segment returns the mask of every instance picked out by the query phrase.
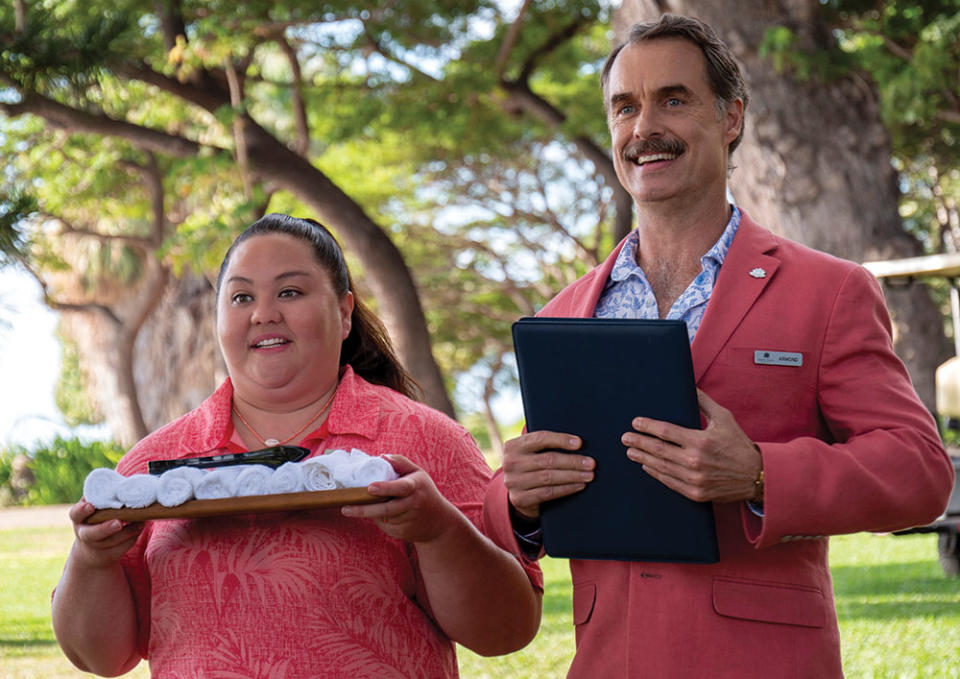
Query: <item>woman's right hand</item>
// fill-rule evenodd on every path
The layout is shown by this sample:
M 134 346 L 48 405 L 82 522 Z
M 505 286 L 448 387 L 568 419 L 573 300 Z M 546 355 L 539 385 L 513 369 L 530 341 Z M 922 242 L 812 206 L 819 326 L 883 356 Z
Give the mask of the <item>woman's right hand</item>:
M 85 520 L 96 511 L 95 507 L 82 499 L 69 510 L 69 517 L 73 523 L 76 539 L 71 559 L 77 559 L 83 566 L 104 568 L 117 564 L 121 558 L 134 544 L 145 526 L 144 522 L 127 523 L 114 519 L 98 524 L 86 524 Z

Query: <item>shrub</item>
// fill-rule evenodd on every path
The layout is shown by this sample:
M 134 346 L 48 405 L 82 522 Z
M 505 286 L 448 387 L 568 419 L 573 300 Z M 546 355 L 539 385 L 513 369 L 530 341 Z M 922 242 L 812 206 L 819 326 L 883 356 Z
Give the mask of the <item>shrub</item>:
M 115 467 L 125 450 L 116 443 L 99 441 L 84 441 L 76 438 L 66 439 L 58 436 L 48 444 L 41 444 L 32 451 L 22 449 L 4 451 L 0 458 L 0 484 L 9 490 L 11 480 L 10 471 L 12 460 L 19 454 L 26 454 L 30 461 L 29 468 L 35 478 L 33 483 L 19 503 L 27 505 L 39 505 L 77 502 L 82 495 L 83 482 L 92 469 L 100 467 Z

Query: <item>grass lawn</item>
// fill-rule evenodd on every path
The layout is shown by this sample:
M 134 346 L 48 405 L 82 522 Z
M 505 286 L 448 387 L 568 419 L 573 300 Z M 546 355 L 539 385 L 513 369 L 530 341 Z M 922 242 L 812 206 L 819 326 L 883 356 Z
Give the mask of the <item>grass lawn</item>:
M 936 536 L 928 535 L 899 537 L 862 535 L 833 538 L 831 563 L 834 576 L 846 675 L 852 679 L 952 679 L 960 676 L 956 649 L 960 647 L 960 579 L 947 579 L 941 574 L 936 558 Z M 72 540 L 70 527 L 57 528 L 0 530 L 0 679 L 63 679 L 90 676 L 73 669 L 57 648 L 49 622 L 49 598 Z M 570 580 L 565 561 L 547 559 L 543 563 L 547 584 L 541 633 L 526 649 L 506 657 L 485 659 L 460 648 L 461 675 L 466 679 L 550 679 L 564 676 L 573 652 L 573 634 L 570 621 Z M 143 665 L 127 676 L 143 679 L 150 676 Z

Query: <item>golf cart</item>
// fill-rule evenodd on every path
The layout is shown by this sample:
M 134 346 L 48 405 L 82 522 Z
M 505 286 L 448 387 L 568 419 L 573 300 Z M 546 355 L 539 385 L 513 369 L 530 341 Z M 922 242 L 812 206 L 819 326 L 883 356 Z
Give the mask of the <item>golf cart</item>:
M 865 262 L 864 266 L 880 280 L 888 284 L 908 284 L 919 278 L 942 277 L 950 281 L 951 313 L 954 331 L 955 355 L 942 364 L 936 371 L 936 407 L 939 427 L 944 435 L 949 431 L 960 432 L 960 287 L 960 254 L 943 254 L 886 261 Z M 944 513 L 934 523 L 897 532 L 897 535 L 937 532 L 939 560 L 944 573 L 951 576 L 960 576 L 960 447 L 947 443 L 947 451 L 952 458 L 957 477 L 948 505 Z M 947 438 L 960 440 L 959 436 Z

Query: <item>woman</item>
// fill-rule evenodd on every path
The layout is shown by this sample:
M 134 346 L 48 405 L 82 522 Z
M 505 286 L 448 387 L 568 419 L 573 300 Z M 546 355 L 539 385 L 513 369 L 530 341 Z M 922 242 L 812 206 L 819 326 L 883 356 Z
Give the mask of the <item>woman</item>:
M 153 677 L 456 677 L 455 641 L 485 656 L 510 652 L 528 643 L 539 626 L 541 576 L 492 544 L 478 531 L 483 495 L 490 473 L 469 434 L 453 421 L 409 398 L 415 385 L 395 359 L 380 323 L 357 301 L 341 251 L 330 233 L 316 222 L 272 214 L 257 221 L 238 237 L 224 258 L 217 284 L 217 332 L 230 377 L 200 407 L 141 440 L 117 465 L 123 475 L 146 471 L 148 460 L 260 449 L 278 442 L 305 446 L 316 456 L 327 449 L 356 447 L 372 455 L 385 455 L 401 478 L 368 486 L 369 493 L 390 499 L 382 503 L 321 510 L 123 524 L 117 520 L 87 526 L 93 506 L 82 500 L 70 510 L 76 539 L 53 599 L 53 626 L 64 653 L 81 669 L 105 675 L 123 674 L 148 657 Z

